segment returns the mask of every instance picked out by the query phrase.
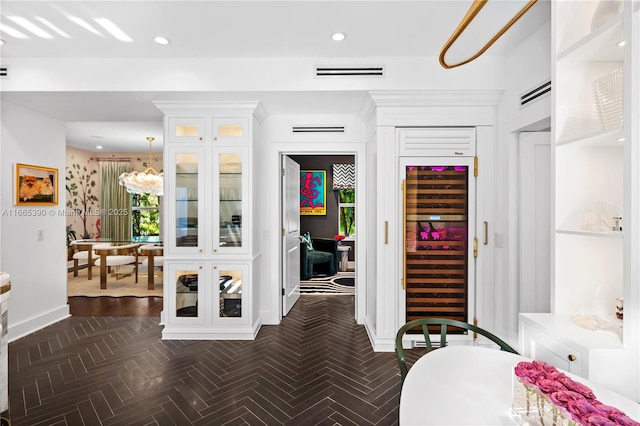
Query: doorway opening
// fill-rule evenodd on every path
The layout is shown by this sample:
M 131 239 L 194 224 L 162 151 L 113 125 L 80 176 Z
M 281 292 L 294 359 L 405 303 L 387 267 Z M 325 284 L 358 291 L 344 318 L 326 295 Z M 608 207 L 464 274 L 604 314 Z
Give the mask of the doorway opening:
M 283 293 L 288 295 L 295 286 L 292 281 L 296 282 L 299 294 L 312 295 L 317 294 L 356 295 L 356 250 L 357 234 L 355 172 L 355 155 L 346 155 L 342 153 L 315 153 L 313 154 L 282 154 L 299 166 L 297 179 L 296 208 L 298 223 L 299 250 L 295 250 L 294 259 L 287 254 L 294 252 L 285 248 L 282 259 Z M 290 229 L 286 201 L 283 199 L 282 214 L 283 229 Z M 283 316 L 292 305 L 291 298 L 285 296 L 283 303 Z M 291 262 L 299 262 L 298 267 L 291 268 Z M 287 190 L 283 187 L 283 198 L 288 197 L 284 195 Z M 282 245 L 288 245 L 286 236 Z M 297 274 L 294 278 L 290 274 Z

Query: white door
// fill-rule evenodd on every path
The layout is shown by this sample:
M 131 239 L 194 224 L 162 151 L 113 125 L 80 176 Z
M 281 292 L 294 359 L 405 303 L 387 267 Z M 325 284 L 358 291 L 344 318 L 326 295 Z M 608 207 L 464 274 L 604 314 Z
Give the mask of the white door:
M 300 233 L 299 194 L 300 165 L 287 156 L 282 156 L 282 168 L 283 172 L 282 183 L 282 242 L 283 252 L 282 257 L 283 279 L 283 316 L 286 316 L 290 310 L 300 297 L 300 244 L 299 237 Z
M 551 215 L 550 204 L 551 200 L 550 139 L 550 132 L 523 132 L 519 134 L 519 202 L 520 256 L 519 266 L 520 274 L 520 290 L 519 294 L 520 304 L 519 313 L 550 312 L 550 244 L 551 232 L 550 227 Z

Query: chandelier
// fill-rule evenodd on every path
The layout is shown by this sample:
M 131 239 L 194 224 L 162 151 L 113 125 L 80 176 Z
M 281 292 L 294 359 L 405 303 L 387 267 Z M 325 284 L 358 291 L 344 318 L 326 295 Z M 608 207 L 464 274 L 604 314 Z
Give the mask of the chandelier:
M 120 185 L 125 186 L 128 193 L 137 194 L 150 194 L 159 196 L 163 196 L 163 175 L 152 168 L 152 159 L 151 144 L 156 138 L 152 137 L 145 138 L 149 141 L 149 167 L 143 172 L 134 171 L 122 173 L 119 178 Z

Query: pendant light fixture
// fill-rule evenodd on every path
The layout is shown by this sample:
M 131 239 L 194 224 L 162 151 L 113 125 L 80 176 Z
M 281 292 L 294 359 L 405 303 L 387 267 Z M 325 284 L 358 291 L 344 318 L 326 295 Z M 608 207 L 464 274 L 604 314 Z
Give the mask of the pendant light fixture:
M 163 177 L 162 173 L 158 173 L 152 166 L 152 157 L 151 144 L 156 138 L 152 137 L 145 138 L 149 141 L 149 167 L 143 172 L 133 171 L 120 174 L 119 181 L 120 185 L 125 186 L 128 192 L 134 194 L 150 194 L 160 196 L 162 196 L 164 187 L 163 182 Z

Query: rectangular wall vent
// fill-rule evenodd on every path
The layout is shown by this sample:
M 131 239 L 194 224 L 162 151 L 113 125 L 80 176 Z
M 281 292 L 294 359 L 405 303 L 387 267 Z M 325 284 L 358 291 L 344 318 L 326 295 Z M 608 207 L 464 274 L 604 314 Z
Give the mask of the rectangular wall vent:
M 0 66 L 0 78 L 7 79 L 8 77 L 8 66 Z
M 292 126 L 292 133 L 345 133 L 345 127 L 343 126 Z
M 537 101 L 549 96 L 551 91 L 551 80 L 549 80 L 527 91 L 521 95 L 520 100 L 520 107 L 523 108 Z
M 384 66 L 316 66 L 315 71 L 315 75 L 318 77 L 384 77 Z

